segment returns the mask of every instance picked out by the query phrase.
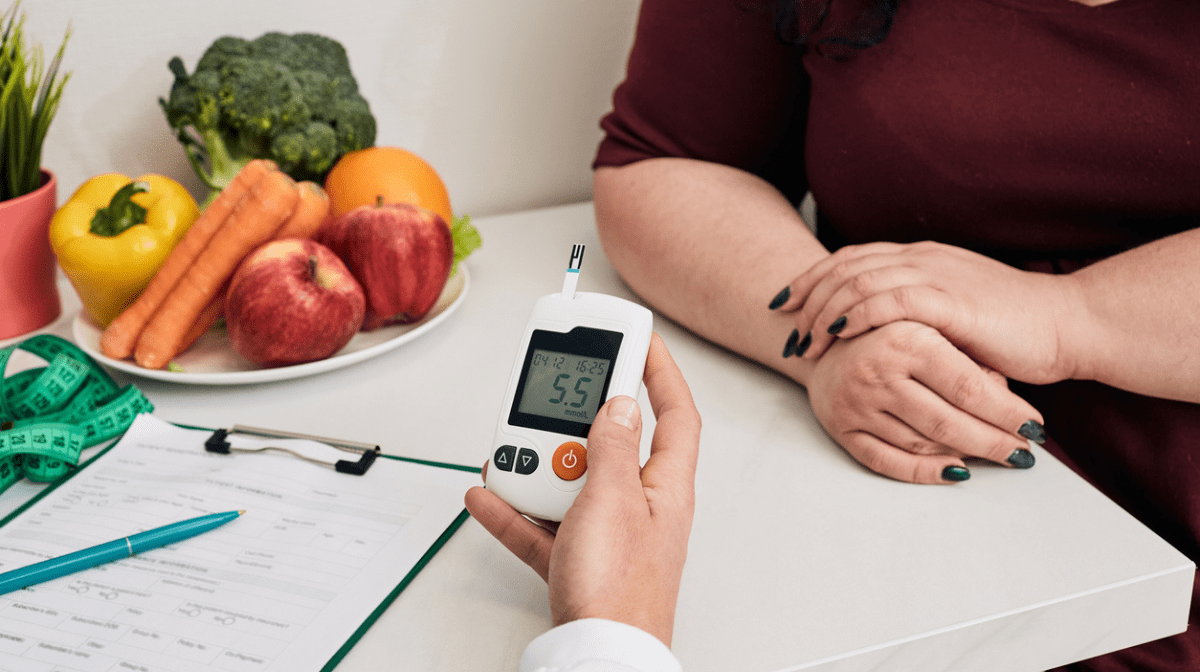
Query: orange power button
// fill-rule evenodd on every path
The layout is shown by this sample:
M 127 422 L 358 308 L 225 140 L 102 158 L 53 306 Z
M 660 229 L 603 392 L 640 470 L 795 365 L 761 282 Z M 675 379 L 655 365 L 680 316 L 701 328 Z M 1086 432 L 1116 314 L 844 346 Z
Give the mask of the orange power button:
M 571 481 L 579 478 L 585 473 L 587 466 L 587 457 L 586 448 L 578 442 L 565 442 L 558 447 L 553 455 L 552 466 L 554 473 L 563 480 Z

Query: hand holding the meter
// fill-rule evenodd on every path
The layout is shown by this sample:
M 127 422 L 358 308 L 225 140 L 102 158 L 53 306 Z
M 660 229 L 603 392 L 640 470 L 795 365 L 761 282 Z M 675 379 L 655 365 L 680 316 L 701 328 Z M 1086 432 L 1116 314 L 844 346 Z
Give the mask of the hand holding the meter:
M 694 482 L 701 422 L 688 386 L 657 333 L 652 338 L 643 378 L 656 421 L 650 456 L 643 468 L 638 462 L 642 422 L 637 401 L 625 396 L 612 397 L 599 411 L 588 437 L 588 479 L 555 533 L 527 519 L 490 491 L 476 486 L 465 495 L 467 510 L 497 539 L 549 583 L 551 613 L 555 625 L 583 618 L 602 618 L 637 626 L 670 646 L 679 586 L 690 534 L 694 505 Z

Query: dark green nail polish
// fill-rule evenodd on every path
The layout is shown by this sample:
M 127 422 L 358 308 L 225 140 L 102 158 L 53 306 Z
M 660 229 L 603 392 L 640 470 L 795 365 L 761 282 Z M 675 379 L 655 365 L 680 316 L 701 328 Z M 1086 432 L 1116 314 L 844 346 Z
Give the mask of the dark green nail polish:
M 828 334 L 835 335 L 842 331 L 846 325 L 847 321 L 847 317 L 843 315 L 833 322 L 828 328 Z
M 793 329 L 786 342 L 782 355 L 785 358 L 792 356 L 792 355 L 795 350 L 799 336 L 799 332 L 797 329 Z
M 1014 467 L 1020 469 L 1027 469 L 1032 467 L 1035 463 L 1035 459 L 1032 453 L 1025 449 L 1017 449 L 1007 458 L 1007 462 Z
M 770 310 L 775 310 L 785 303 L 790 297 L 790 286 L 787 286 L 774 297 L 768 306 Z
M 1046 439 L 1046 434 L 1043 425 L 1032 420 L 1028 420 L 1018 429 L 1018 434 L 1027 439 L 1039 444 L 1043 444 Z
M 803 338 L 795 349 L 794 355 L 798 357 L 802 356 L 810 346 L 812 342 L 812 336 L 810 331 Z
M 964 481 L 970 478 L 970 471 L 964 467 L 956 466 L 949 466 L 942 470 L 942 480 L 959 482 Z

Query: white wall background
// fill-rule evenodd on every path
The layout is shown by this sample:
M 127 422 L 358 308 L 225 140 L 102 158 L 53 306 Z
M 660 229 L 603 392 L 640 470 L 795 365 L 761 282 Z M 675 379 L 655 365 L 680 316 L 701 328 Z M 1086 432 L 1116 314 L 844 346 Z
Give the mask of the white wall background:
M 447 182 L 456 214 L 485 215 L 583 200 L 590 197 L 590 163 L 600 136 L 598 118 L 610 108 L 612 90 L 621 79 L 636 20 L 637 0 L 208 0 L 23 0 L 27 34 L 51 57 L 69 26 L 71 33 L 64 61 L 72 76 L 48 135 L 42 163 L 58 175 L 60 202 L 88 177 L 113 170 L 132 176 L 154 171 L 180 180 L 199 197 L 204 191 L 167 126 L 156 99 L 167 95 L 173 79 L 166 65 L 171 56 L 179 55 L 190 72 L 208 45 L 221 34 L 253 38 L 267 31 L 320 33 L 339 40 L 347 50 L 355 76 L 379 123 L 376 144 L 402 146 L 426 158 Z

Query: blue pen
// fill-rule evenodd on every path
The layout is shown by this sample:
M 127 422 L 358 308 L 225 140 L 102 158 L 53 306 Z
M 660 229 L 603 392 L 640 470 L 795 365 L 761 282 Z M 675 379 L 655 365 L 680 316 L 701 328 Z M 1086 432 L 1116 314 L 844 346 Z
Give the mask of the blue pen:
M 129 557 L 135 554 L 181 541 L 213 529 L 239 517 L 245 511 L 230 511 L 202 516 L 134 534 L 130 536 L 81 550 L 0 574 L 0 595 L 112 561 Z

